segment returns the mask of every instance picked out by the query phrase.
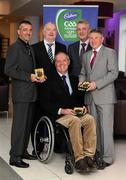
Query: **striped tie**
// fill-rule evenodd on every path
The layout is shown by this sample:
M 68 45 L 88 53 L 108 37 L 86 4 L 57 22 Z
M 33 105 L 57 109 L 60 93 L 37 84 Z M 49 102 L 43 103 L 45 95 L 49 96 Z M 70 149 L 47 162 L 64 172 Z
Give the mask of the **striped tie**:
M 51 48 L 53 44 L 47 44 L 48 46 L 48 55 L 51 62 L 52 63 L 53 63 L 53 59 L 52 48 Z

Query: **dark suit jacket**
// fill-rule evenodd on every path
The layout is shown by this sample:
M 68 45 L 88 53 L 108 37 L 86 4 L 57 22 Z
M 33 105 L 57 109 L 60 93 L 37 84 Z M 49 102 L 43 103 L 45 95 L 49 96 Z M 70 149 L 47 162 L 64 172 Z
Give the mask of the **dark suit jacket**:
M 43 90 L 40 96 L 41 106 L 43 113 L 52 119 L 55 120 L 59 117 L 58 112 L 59 108 L 74 108 L 75 106 L 77 107 L 83 105 L 78 101 L 79 99 L 78 82 L 78 78 L 74 76 L 69 76 L 71 84 L 72 89 L 73 91 L 72 95 L 67 94 L 66 90 L 65 90 L 63 82 L 61 78 L 58 73 L 57 73 L 55 77 L 53 76 L 51 80 L 47 81 L 44 83 L 43 84 L 44 87 L 41 86 L 42 89 L 43 87 Z
M 82 65 L 82 60 L 80 58 L 79 53 L 79 49 L 80 41 L 76 42 L 68 46 L 68 53 L 71 61 L 69 69 L 69 72 L 73 75 L 78 76 L 80 73 Z M 88 44 L 86 51 L 86 52 L 92 49 L 90 45 Z
M 46 74 L 47 78 L 50 78 L 55 72 L 55 68 L 54 64 L 52 64 L 49 58 L 48 54 L 46 50 L 46 48 L 44 44 L 44 41 L 37 43 L 33 45 L 34 53 L 35 53 L 36 65 L 37 68 L 44 68 L 45 76 Z M 60 43 L 56 42 L 55 47 L 55 54 L 56 54 L 61 51 L 64 52 L 66 52 L 66 46 Z
M 35 83 L 32 83 L 31 80 L 31 73 L 34 73 L 35 63 L 34 55 L 31 47 L 32 56 L 33 58 L 30 57 L 23 43 L 18 39 L 17 40 L 14 44 L 10 46 L 8 50 L 6 62 L 5 67 L 5 74 L 6 74 L 11 77 L 12 81 L 12 98 L 13 102 L 33 102 L 35 101 L 37 96 L 36 87 Z

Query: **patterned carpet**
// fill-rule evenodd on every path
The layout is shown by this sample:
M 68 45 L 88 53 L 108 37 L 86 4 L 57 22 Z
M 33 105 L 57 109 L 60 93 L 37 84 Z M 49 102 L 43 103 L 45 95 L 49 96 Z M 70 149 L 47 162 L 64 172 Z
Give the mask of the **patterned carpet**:
M 9 165 L 0 157 L 0 180 L 23 180 Z

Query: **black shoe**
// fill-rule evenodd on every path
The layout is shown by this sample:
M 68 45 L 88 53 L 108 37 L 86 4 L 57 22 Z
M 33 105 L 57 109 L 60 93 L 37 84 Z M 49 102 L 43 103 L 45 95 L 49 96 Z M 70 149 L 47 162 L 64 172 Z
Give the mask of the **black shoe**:
M 102 159 L 99 163 L 98 165 L 97 163 L 97 168 L 98 170 L 102 170 L 111 165 L 111 164 L 106 162 L 103 160 Z
M 88 170 L 89 168 L 87 163 L 85 159 L 81 159 L 77 161 L 75 165 L 75 167 L 77 171 L 77 172 L 81 173 L 84 172 L 88 172 Z
M 92 168 L 96 168 L 96 164 L 91 157 L 86 156 L 84 159 L 86 160 L 89 167 Z
M 22 157 L 23 159 L 32 160 L 36 160 L 37 158 L 37 156 L 36 155 L 32 155 L 27 152 L 25 152 L 25 153 Z
M 15 166 L 21 168 L 28 168 L 29 166 L 29 164 L 24 162 L 24 161 L 21 160 L 13 161 L 10 160 L 9 164 L 12 166 Z

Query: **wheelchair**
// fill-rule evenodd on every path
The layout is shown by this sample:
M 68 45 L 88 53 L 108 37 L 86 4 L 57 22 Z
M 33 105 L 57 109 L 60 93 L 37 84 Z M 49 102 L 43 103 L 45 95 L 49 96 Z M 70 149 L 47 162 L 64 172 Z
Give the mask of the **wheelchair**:
M 74 168 L 75 164 L 73 150 L 72 152 L 72 147 L 67 133 L 65 127 L 61 125 L 58 123 L 56 123 L 56 131 L 55 131 L 51 121 L 47 116 L 42 116 L 38 122 L 35 129 L 34 138 L 34 145 L 35 153 L 39 161 L 43 163 L 48 163 L 49 161 L 52 157 L 54 151 L 55 139 L 55 137 L 58 129 L 59 130 L 61 130 L 63 134 L 66 144 L 67 150 L 66 154 L 65 163 L 64 169 L 67 174 L 71 174 L 74 172 Z

